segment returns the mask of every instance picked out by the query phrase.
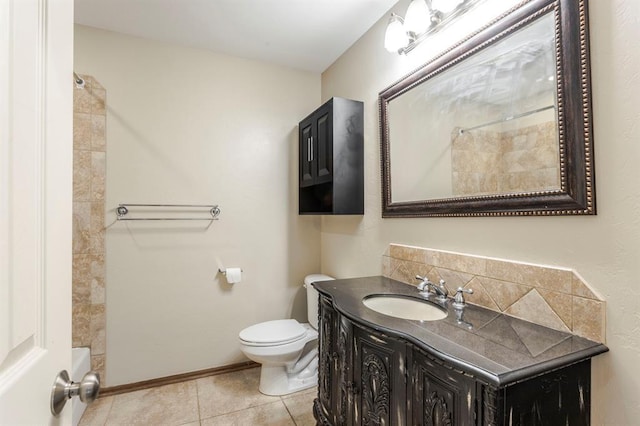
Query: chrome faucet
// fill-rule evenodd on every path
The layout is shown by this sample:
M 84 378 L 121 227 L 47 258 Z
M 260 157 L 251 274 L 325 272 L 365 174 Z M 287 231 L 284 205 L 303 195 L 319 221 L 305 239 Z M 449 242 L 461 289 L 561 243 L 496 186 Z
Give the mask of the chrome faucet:
M 438 286 L 434 284 L 430 281 L 428 277 L 423 277 L 416 274 L 416 279 L 421 281 L 417 286 L 418 290 L 422 293 L 428 295 L 432 293 L 436 294 L 436 299 L 440 301 L 445 301 L 447 298 L 449 293 L 444 280 L 440 279 Z
M 445 284 L 445 281 L 442 279 L 441 278 L 439 282 L 439 286 L 438 286 L 433 285 L 432 287 L 437 296 L 436 298 L 439 300 L 443 301 L 447 299 L 449 293 L 448 289 Z

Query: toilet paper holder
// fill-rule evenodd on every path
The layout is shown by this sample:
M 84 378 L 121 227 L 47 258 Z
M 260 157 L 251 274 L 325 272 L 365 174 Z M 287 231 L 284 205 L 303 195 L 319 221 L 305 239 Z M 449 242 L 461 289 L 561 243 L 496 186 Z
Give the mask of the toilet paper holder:
M 227 272 L 226 269 L 219 268 L 219 272 L 223 274 L 224 275 L 226 275 Z M 240 271 L 243 272 L 244 272 L 242 268 Z

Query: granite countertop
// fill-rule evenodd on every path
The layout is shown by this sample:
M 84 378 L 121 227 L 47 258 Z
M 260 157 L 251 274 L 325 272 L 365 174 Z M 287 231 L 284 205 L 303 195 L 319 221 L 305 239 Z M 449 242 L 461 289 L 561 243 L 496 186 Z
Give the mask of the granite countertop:
M 429 353 L 448 362 L 454 366 L 496 386 L 503 386 L 590 358 L 609 350 L 605 345 L 584 338 L 531 323 L 474 305 L 467 304 L 463 312 L 463 323 L 459 322 L 455 310 L 450 306 L 452 298 L 445 303 L 449 315 L 440 321 L 416 321 L 397 318 L 378 313 L 364 306 L 361 299 L 371 294 L 401 294 L 424 300 L 415 287 L 381 276 L 368 277 L 318 282 L 312 284 L 321 294 L 331 297 L 334 306 L 340 313 L 357 322 L 391 336 L 402 337 Z

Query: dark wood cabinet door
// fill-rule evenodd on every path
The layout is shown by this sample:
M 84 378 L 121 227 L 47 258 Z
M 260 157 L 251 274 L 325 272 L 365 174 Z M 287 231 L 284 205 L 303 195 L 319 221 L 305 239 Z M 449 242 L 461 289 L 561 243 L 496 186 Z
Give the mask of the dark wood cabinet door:
M 333 120 L 332 115 L 333 111 L 332 104 L 328 102 L 309 117 L 300 123 L 299 128 L 299 177 L 300 187 L 305 187 L 324 183 L 331 182 L 333 171 Z
M 335 386 L 337 382 L 335 363 L 338 354 L 334 351 L 336 344 L 335 345 L 337 318 L 338 314 L 333 308 L 329 299 L 322 297 L 320 300 L 319 329 L 319 363 L 318 367 L 319 387 L 318 391 L 320 408 L 324 417 L 328 419 L 332 424 L 336 424 L 336 409 L 334 390 L 337 391 Z
M 353 326 L 354 340 L 354 382 L 353 386 L 354 400 L 354 424 L 360 426 L 379 426 L 404 425 L 406 414 L 406 343 L 359 327 Z
M 299 128 L 299 179 L 300 187 L 306 187 L 314 184 L 314 168 L 311 159 L 311 146 L 313 130 L 313 119 L 308 119 L 300 123 Z
M 333 177 L 333 111 L 332 104 L 328 103 L 318 110 L 316 118 L 314 119 L 316 128 L 315 138 L 313 141 L 313 167 L 316 167 L 315 174 L 316 178 L 314 182 L 318 184 L 322 183 L 331 182 Z
M 476 415 L 476 381 L 470 377 L 446 367 L 421 351 L 414 350 L 412 368 L 412 400 L 411 425 L 440 426 L 473 425 L 477 424 Z
M 335 311 L 328 299 L 322 297 L 320 302 L 319 345 L 319 403 L 323 417 L 333 425 L 353 425 L 351 410 L 353 403 L 351 372 L 352 362 L 352 341 L 351 322 Z
M 334 389 L 338 390 L 335 401 L 336 417 L 336 425 L 341 425 L 348 426 L 353 424 L 352 408 L 354 403 L 353 398 L 352 363 L 352 332 L 351 321 L 339 315 L 337 331 L 336 372 L 335 376 L 336 380 Z
M 509 413 L 509 418 L 503 418 L 502 425 L 523 426 L 590 426 L 591 359 L 588 359 L 562 369 L 550 372 L 526 381 L 509 386 L 498 391 L 504 396 L 504 413 Z

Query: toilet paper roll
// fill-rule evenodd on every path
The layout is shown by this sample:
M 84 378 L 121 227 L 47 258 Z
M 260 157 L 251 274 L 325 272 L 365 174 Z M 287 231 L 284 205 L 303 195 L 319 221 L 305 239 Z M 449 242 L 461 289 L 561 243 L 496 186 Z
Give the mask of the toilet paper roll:
M 227 282 L 230 284 L 238 283 L 241 282 L 242 276 L 242 272 L 241 268 L 226 268 L 226 274 L 225 274 Z

